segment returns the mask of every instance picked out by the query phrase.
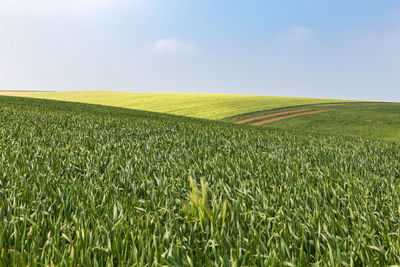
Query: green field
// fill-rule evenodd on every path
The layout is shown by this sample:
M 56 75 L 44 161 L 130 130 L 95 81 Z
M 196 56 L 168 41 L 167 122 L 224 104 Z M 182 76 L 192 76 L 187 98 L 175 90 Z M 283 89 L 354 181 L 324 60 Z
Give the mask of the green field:
M 282 108 L 256 112 L 225 118 L 225 121 L 235 122 L 240 120 L 289 110 L 304 109 L 309 109 L 310 111 L 319 110 L 325 110 L 328 112 L 306 116 L 302 116 L 265 124 L 261 127 L 277 128 L 280 129 L 291 130 L 297 132 L 309 131 L 337 135 L 347 135 L 358 136 L 371 139 L 396 140 L 400 142 L 400 103 L 386 103 L 372 102 L 364 103 L 360 102 L 358 103 L 346 103 L 326 104 L 306 105 L 299 107 Z M 250 122 L 262 121 L 262 119 Z
M 217 94 L 161 93 L 138 93 L 126 92 L 104 91 L 71 91 L 67 92 L 13 92 L 13 95 L 56 100 L 77 102 L 113 106 L 179 115 L 199 118 L 212 119 L 219 119 L 244 113 L 296 105 L 337 102 L 341 100 L 310 98 L 288 97 L 258 96 Z
M 297 131 L 310 131 L 323 133 L 356 136 L 373 139 L 391 140 L 400 141 L 400 103 L 356 102 L 327 99 L 284 97 L 258 96 L 211 94 L 185 94 L 163 93 L 140 93 L 105 91 L 81 91 L 59 92 L 14 92 L 7 93 L 13 96 L 23 96 L 31 98 L 39 98 L 104 105 L 151 111 L 184 116 L 233 122 L 245 118 L 294 109 L 305 108 L 312 110 L 328 109 L 328 112 L 311 116 L 298 117 L 269 124 L 262 126 Z
M 189 266 L 308 266 L 314 263 L 321 266 L 383 266 L 400 263 L 400 144 L 395 142 L 303 132 L 285 131 L 268 127 L 252 127 L 219 121 L 213 121 L 111 107 L 44 100 L 0 96 L 0 266 L 43 266 L 157 266 L 164 265 Z

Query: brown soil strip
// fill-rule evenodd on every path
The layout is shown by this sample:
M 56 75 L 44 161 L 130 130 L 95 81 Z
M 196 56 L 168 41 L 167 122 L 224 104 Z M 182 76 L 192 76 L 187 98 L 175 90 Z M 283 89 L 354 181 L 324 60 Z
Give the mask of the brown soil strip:
M 270 114 L 257 117 L 250 118 L 235 122 L 237 124 L 241 124 L 252 121 L 260 119 L 272 117 L 286 114 L 295 113 L 310 110 L 308 109 L 297 109 L 299 110 L 294 110 L 282 112 Z
M 267 120 L 258 122 L 251 124 L 252 125 L 260 125 L 269 123 L 277 121 L 294 117 L 306 115 L 315 114 L 325 112 L 327 112 L 327 110 L 318 110 L 320 111 L 303 112 L 305 113 L 294 114 L 280 117 Z

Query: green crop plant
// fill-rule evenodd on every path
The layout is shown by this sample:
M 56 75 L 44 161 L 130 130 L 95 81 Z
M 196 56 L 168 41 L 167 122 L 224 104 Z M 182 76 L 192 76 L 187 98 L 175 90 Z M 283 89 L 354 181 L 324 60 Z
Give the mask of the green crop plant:
M 219 199 L 214 199 L 212 203 L 212 208 L 209 207 L 208 202 L 207 193 L 209 189 L 207 183 L 204 178 L 200 179 L 201 190 L 201 194 L 199 195 L 197 187 L 195 180 L 191 177 L 189 177 L 189 181 L 191 189 L 190 193 L 188 197 L 189 201 L 190 201 L 189 206 L 185 206 L 185 211 L 189 218 L 196 218 L 200 224 L 201 227 L 203 227 L 204 220 L 208 222 L 212 221 L 217 224 L 219 220 L 221 226 L 224 227 L 225 223 L 226 214 L 227 208 L 227 201 Z
M 0 101 L 0 266 L 302 266 L 382 266 L 395 265 L 400 262 L 400 144 L 396 142 L 302 132 L 294 132 L 264 127 L 256 127 L 104 106 L 1 96 Z
M 207 185 L 204 179 L 205 178 L 201 178 L 201 197 L 198 196 L 197 187 L 197 186 L 193 178 L 189 177 L 190 187 L 191 185 L 191 191 L 189 196 L 190 204 L 190 214 L 196 216 L 196 218 L 197 216 L 201 226 L 203 225 L 203 220 L 206 219 L 210 220 L 212 219 L 212 215 L 207 203 Z

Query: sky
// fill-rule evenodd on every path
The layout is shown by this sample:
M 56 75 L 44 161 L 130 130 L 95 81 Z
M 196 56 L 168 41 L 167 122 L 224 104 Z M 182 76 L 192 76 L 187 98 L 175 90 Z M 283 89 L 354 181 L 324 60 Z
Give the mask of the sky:
M 400 102 L 400 2 L 396 0 L 337 0 L 333 1 L 301 0 L 129 0 L 0 0 L 0 90 L 110 90 L 144 92 L 192 92 L 314 97 Z

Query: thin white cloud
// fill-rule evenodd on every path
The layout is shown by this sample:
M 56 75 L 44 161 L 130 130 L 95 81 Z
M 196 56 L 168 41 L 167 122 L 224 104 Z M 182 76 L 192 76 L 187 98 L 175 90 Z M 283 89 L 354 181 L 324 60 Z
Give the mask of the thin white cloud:
M 160 53 L 191 53 L 195 51 L 197 46 L 193 43 L 188 43 L 180 41 L 174 38 L 167 38 L 165 39 L 161 39 L 152 44 L 151 46 L 154 51 Z
M 281 38 L 287 42 L 292 43 L 301 43 L 306 41 L 310 39 L 314 35 L 314 31 L 311 29 L 307 27 L 301 26 L 296 26 L 281 34 Z

